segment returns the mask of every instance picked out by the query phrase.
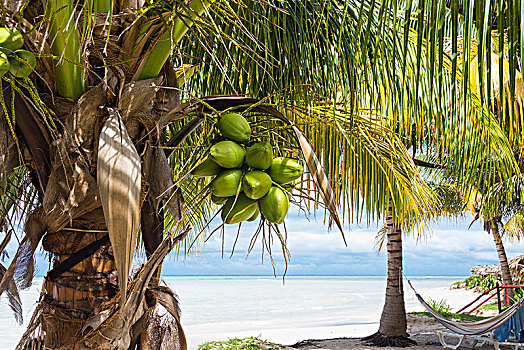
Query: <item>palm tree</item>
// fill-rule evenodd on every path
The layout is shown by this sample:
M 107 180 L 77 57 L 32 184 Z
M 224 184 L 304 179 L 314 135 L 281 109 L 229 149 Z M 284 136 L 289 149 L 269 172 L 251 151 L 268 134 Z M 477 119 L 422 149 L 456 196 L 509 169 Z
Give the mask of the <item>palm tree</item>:
M 524 167 L 521 159 L 521 138 L 515 138 L 515 134 L 522 134 L 519 119 L 522 112 L 524 97 L 524 90 L 521 72 L 513 66 L 513 73 L 507 56 L 509 52 L 502 47 L 503 54 L 499 55 L 500 46 L 497 44 L 501 37 L 496 33 L 486 32 L 487 36 L 492 39 L 493 43 L 485 60 L 480 62 L 478 52 L 484 50 L 473 43 L 471 49 L 472 60 L 469 70 L 470 78 L 469 83 L 477 98 L 486 101 L 491 101 L 487 107 L 493 114 L 498 116 L 496 122 L 504 134 L 516 164 L 508 175 L 502 176 L 498 175 L 491 169 L 489 155 L 484 157 L 484 164 L 476 172 L 476 177 L 484 177 L 489 179 L 480 186 L 472 185 L 467 189 L 463 189 L 462 200 L 467 208 L 475 215 L 474 222 L 480 218 L 484 221 L 484 230 L 492 234 L 498 255 L 501 268 L 503 283 L 513 284 L 507 257 L 502 239 L 502 234 L 508 231 L 508 238 L 519 239 L 522 228 L 519 214 L 523 205 L 520 185 L 522 181 L 521 171 Z M 513 108 L 516 114 L 511 117 L 505 115 L 510 113 L 504 110 Z M 482 71 L 491 71 L 487 78 L 482 80 Z M 503 218 L 507 220 L 508 225 L 503 224 Z M 491 90 L 493 97 L 487 97 Z M 514 293 L 509 290 L 510 296 Z
M 486 199 L 481 195 L 478 190 L 474 188 L 464 189 L 441 180 L 442 182 L 438 185 L 434 185 L 441 202 L 441 212 L 444 217 L 452 217 L 463 216 L 469 212 L 475 216 L 469 227 L 480 218 L 484 223 L 484 230 L 492 235 L 494 240 L 501 268 L 502 281 L 508 284 L 513 284 L 510 268 L 502 239 L 502 234 L 507 232 L 510 239 L 520 239 L 520 233 L 524 228 L 524 224 L 519 220 L 518 208 L 510 208 L 507 202 L 502 202 L 500 197 L 506 198 L 506 189 L 509 187 L 499 184 L 491 189 Z M 482 212 L 487 213 L 487 206 L 493 206 L 498 199 L 497 209 L 490 214 L 486 214 L 489 219 L 485 218 Z M 511 213 L 506 225 L 502 222 L 501 209 L 505 206 L 504 212 Z M 521 199 L 516 196 L 514 198 L 518 203 Z M 509 296 L 513 297 L 512 291 L 508 290 Z M 513 203 L 517 207 L 521 208 L 521 204 Z M 496 212 L 498 216 L 492 216 Z M 505 192 L 495 192 L 497 190 Z
M 33 254 L 39 243 L 53 258 L 53 265 L 45 277 L 40 302 L 18 347 L 148 349 L 163 346 L 185 348 L 175 293 L 158 281 L 162 259 L 181 241 L 197 238 L 217 209 L 209 199 L 208 181 L 195 179 L 187 174 L 204 156 L 216 133 L 213 126 L 221 112 L 228 110 L 242 111 L 254 123 L 257 136 L 275 140 L 280 154 L 302 156 L 309 172 L 304 182 L 296 188 L 295 204 L 320 203 L 331 213 L 330 218 L 341 228 L 337 201 L 350 208 L 359 208 L 359 197 L 367 201 L 366 210 L 376 216 L 385 215 L 390 206 L 383 193 L 389 191 L 395 208 L 425 207 L 424 188 L 400 139 L 383 123 L 394 123 L 386 118 L 377 118 L 355 104 L 349 110 L 337 93 L 362 91 L 358 66 L 366 66 L 367 56 L 345 54 L 345 50 L 357 47 L 355 31 L 362 30 L 356 14 L 335 2 L 319 4 L 289 2 L 269 8 L 257 2 L 246 4 L 223 1 L 162 2 L 50 0 L 46 1 L 11 1 L 5 7 L 1 23 L 22 33 L 24 49 L 37 54 L 37 65 L 21 53 L 4 46 L 14 68 L 16 64 L 29 70 L 30 76 L 12 70 L 2 76 L 2 141 L 2 169 L 1 176 L 2 224 L 9 230 L 1 246 L 3 252 L 12 234 L 9 229 L 23 223 L 24 235 L 8 269 L 2 269 L 1 291 L 7 291 L 14 311 L 20 316 L 21 307 L 17 288 L 29 287 L 33 273 Z M 139 225 L 148 261 L 128 280 Z M 399 187 L 414 186 L 423 194 L 401 199 Z M 268 225 L 269 234 L 275 235 L 285 248 L 285 241 L 278 227 Z M 155 310 L 160 303 L 170 314 L 162 319 Z M 200 96 L 218 93 L 245 93 L 253 96 L 236 95 Z M 363 183 L 354 180 L 365 175 L 371 180 Z M 318 21 L 329 25 L 319 31 Z M 338 184 L 338 192 L 331 191 L 332 184 Z M 350 213 L 360 217 L 362 208 Z M 298 86 L 282 91 L 289 83 Z M 398 176 L 394 184 L 389 181 L 390 176 Z M 320 161 L 315 155 L 313 148 L 319 151 Z M 339 147 L 348 151 L 341 156 Z
M 393 128 L 411 149 L 416 165 L 430 169 L 440 169 L 451 182 L 466 187 L 488 188 L 494 185 L 494 180 L 505 181 L 521 172 L 521 142 L 524 131 L 520 119 L 523 114 L 518 69 L 519 62 L 517 33 L 521 27 L 521 18 L 509 23 L 510 13 L 520 13 L 519 7 L 506 3 L 468 4 L 465 8 L 457 2 L 409 2 L 407 8 L 393 0 L 390 4 L 391 11 L 379 12 L 383 22 L 391 24 L 392 30 L 381 41 L 396 43 L 403 55 L 397 56 L 397 51 L 376 56 L 391 75 L 399 74 L 403 79 L 400 85 L 383 84 L 377 88 L 378 93 L 385 96 L 381 100 L 383 113 L 393 114 L 396 122 Z M 392 235 L 398 228 L 388 223 L 387 231 L 388 261 L 388 280 L 385 304 L 380 323 L 379 332 L 365 339 L 379 345 L 407 346 L 411 344 L 405 337 L 407 335 L 400 274 L 390 269 L 401 271 L 401 239 Z M 488 61 L 496 55 L 492 53 L 491 36 L 492 28 L 497 28 L 496 40 L 498 47 L 497 52 L 508 52 L 507 61 L 499 60 L 500 70 L 486 69 L 479 62 L 478 56 Z M 484 83 L 497 74 L 504 83 L 500 89 Z M 417 58 L 416 64 L 410 65 L 409 56 Z M 497 101 L 498 110 L 491 111 L 493 101 Z M 426 156 L 426 161 L 418 160 L 416 156 Z M 486 94 L 477 93 L 476 86 Z M 396 221 L 398 226 L 403 225 L 403 221 Z
M 514 155 L 517 160 L 522 157 L 521 140 L 513 139 L 514 127 L 513 122 L 505 123 L 504 109 L 508 108 L 516 110 L 513 120 L 518 123 L 522 115 L 522 109 L 524 105 L 524 87 L 521 73 L 516 67 L 512 67 L 506 57 L 508 51 L 496 45 L 498 40 L 506 41 L 506 38 L 491 33 L 487 35 L 495 37 L 490 60 L 489 56 L 481 63 L 477 56 L 472 62 L 476 69 L 472 68 L 471 79 L 472 90 L 476 92 L 481 98 L 486 98 L 487 90 L 492 89 L 495 96 L 490 106 L 493 113 L 499 115 L 499 122 L 512 147 Z M 477 215 L 475 219 L 482 217 L 484 221 L 484 229 L 492 234 L 500 262 L 503 282 L 510 285 L 513 283 L 508 261 L 500 232 L 502 227 L 502 233 L 508 231 L 509 238 L 520 238 L 520 232 L 523 226 L 519 227 L 517 218 L 523 205 L 520 186 L 522 179 L 521 173 L 524 168 L 522 161 L 518 161 L 518 169 L 507 179 L 492 179 L 492 184 L 483 191 L 482 201 L 475 210 Z M 488 65 L 493 75 L 483 83 L 478 74 L 478 70 L 483 69 L 487 70 Z M 515 223 L 506 230 L 502 220 L 503 216 L 510 222 Z M 513 290 L 508 290 L 511 301 L 513 296 Z M 504 54 L 497 55 L 498 51 Z
M 499 182 L 489 188 L 476 209 L 476 215 L 475 220 L 479 218 L 484 218 L 484 229 L 492 234 L 498 255 L 501 268 L 502 280 L 505 284 L 513 285 L 513 280 L 509 264 L 502 239 L 503 235 L 511 240 L 521 240 L 524 229 L 524 222 L 522 219 L 524 211 L 524 203 L 522 197 L 522 176 L 517 175 L 505 181 Z M 511 301 L 513 301 L 513 290 L 509 289 L 508 293 Z
M 385 221 L 384 232 L 378 234 L 381 238 L 381 243 L 385 238 L 388 262 L 387 267 L 387 277 L 385 301 L 380 320 L 378 332 L 361 339 L 375 345 L 384 346 L 392 346 L 405 347 L 416 343 L 414 340 L 410 339 L 407 330 L 407 320 L 405 307 L 403 283 L 403 271 L 402 226 L 394 222 L 394 214 L 392 206 Z

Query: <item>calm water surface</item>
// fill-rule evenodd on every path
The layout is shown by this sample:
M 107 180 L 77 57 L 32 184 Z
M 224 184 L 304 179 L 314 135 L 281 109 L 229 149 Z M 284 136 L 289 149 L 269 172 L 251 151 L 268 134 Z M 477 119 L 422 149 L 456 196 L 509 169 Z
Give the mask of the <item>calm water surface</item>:
M 251 276 L 220 277 L 182 276 L 172 277 L 168 276 L 163 279 L 179 295 L 182 312 L 182 321 L 189 343 L 190 349 L 196 349 L 199 343 L 211 340 L 225 340 L 231 337 L 258 336 L 277 342 L 290 344 L 302 339 L 347 336 L 359 336 L 370 334 L 376 330 L 383 304 L 385 288 L 385 277 L 328 277 L 322 276 L 300 277 L 286 277 L 284 284 L 280 278 Z M 5 297 L 0 301 L 0 349 L 13 349 L 25 329 L 30 318 L 40 291 L 42 279 L 38 277 L 31 288 L 21 293 L 24 311 L 24 323 L 21 327 L 15 323 Z M 413 285 L 426 299 L 430 297 L 437 300 L 445 299 L 454 307 L 462 306 L 472 299 L 472 293 L 467 291 L 450 291 L 449 287 L 453 282 L 463 279 L 463 276 L 449 277 L 431 277 L 412 277 Z M 406 307 L 409 311 L 422 310 L 411 291 L 406 285 Z

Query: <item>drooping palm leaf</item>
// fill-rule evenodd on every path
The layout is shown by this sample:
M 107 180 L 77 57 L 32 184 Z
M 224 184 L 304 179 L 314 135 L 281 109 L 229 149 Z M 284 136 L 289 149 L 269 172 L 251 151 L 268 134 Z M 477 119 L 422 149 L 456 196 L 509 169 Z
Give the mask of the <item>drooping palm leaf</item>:
M 112 110 L 101 131 L 98 146 L 97 179 L 102 205 L 116 264 L 120 287 L 122 306 L 125 302 L 128 277 L 135 250 L 136 238 L 139 226 L 141 183 L 141 167 L 140 158 L 132 142 L 120 117 L 116 111 Z

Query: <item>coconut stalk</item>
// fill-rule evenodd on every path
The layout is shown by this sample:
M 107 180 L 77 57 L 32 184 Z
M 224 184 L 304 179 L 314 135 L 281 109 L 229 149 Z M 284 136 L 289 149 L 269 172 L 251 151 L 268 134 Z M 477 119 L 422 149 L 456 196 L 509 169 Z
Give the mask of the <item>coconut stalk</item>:
M 86 91 L 86 86 L 84 76 L 84 70 L 81 64 L 80 36 L 75 26 L 74 9 L 74 3 L 70 0 L 48 0 L 46 3 L 46 15 L 50 18 L 49 35 L 51 43 L 51 50 L 58 60 L 55 66 L 58 95 L 76 100 Z M 111 2 L 101 0 L 98 2 Z
M 170 56 L 173 46 L 178 44 L 194 23 L 195 19 L 201 16 L 204 12 L 215 0 L 194 0 L 186 7 L 184 15 L 175 19 L 174 24 L 171 30 L 166 31 L 156 43 L 149 53 L 147 57 L 142 61 L 138 70 L 134 77 L 134 80 L 142 80 L 157 77 L 165 63 Z

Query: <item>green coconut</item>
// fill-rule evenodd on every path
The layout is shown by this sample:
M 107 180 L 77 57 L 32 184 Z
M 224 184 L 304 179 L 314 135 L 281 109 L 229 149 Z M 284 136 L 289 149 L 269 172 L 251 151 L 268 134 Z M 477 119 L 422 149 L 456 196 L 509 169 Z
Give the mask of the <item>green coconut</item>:
M 228 197 L 236 195 L 242 180 L 243 175 L 242 170 L 238 169 L 228 169 L 220 173 L 210 184 L 210 189 L 212 194 L 218 197 Z
M 31 73 L 36 66 L 36 56 L 32 52 L 25 50 L 19 50 L 15 51 L 17 58 L 13 57 L 9 58 L 10 67 L 9 72 L 18 78 L 27 78 Z
M 0 51 L 0 77 L 4 75 L 9 71 L 10 65 L 7 55 L 3 52 Z
M 272 179 L 276 182 L 280 184 L 286 184 L 295 180 L 302 176 L 303 172 L 303 167 L 296 161 L 292 159 L 283 157 L 273 159 L 271 166 L 268 171 Z
M 22 34 L 16 29 L 4 27 L 0 27 L 0 48 L 5 49 L 5 52 L 8 53 L 12 52 L 21 48 L 24 42 Z
M 242 181 L 242 188 L 247 197 L 254 199 L 259 199 L 266 195 L 272 185 L 272 180 L 270 176 L 266 173 L 261 171 L 252 171 L 245 174 Z
M 251 219 L 258 209 L 258 206 L 256 201 L 247 197 L 244 193 L 240 193 L 238 198 L 230 197 L 224 205 L 222 209 L 221 216 L 222 220 L 227 224 L 233 224 L 237 223 Z
M 267 169 L 271 166 L 273 158 L 273 149 L 270 143 L 266 142 L 260 142 L 254 144 L 247 149 L 246 154 L 246 164 L 251 167 L 263 170 Z
M 245 150 L 243 147 L 232 141 L 221 141 L 211 147 L 210 152 L 210 158 L 219 165 L 225 168 L 236 168 L 242 165 L 245 157 Z
M 218 205 L 223 204 L 227 201 L 229 197 L 220 197 L 213 195 L 211 195 L 211 199 L 213 203 Z
M 289 208 L 289 199 L 287 194 L 279 188 L 275 186 L 272 186 L 267 194 L 259 201 L 260 209 L 262 213 L 267 220 L 272 223 L 281 224 L 284 220 Z
M 255 213 L 246 221 L 250 222 L 254 221 L 258 218 L 260 214 L 260 210 L 258 205 L 257 204 L 256 209 Z
M 208 157 L 194 169 L 191 173 L 193 176 L 198 177 L 215 176 L 222 172 L 223 168 L 211 159 Z
M 237 113 L 229 113 L 221 117 L 221 118 L 217 124 L 217 127 L 223 136 L 229 139 L 239 142 L 246 142 L 250 140 L 251 134 L 251 129 L 249 124 L 243 116 Z

